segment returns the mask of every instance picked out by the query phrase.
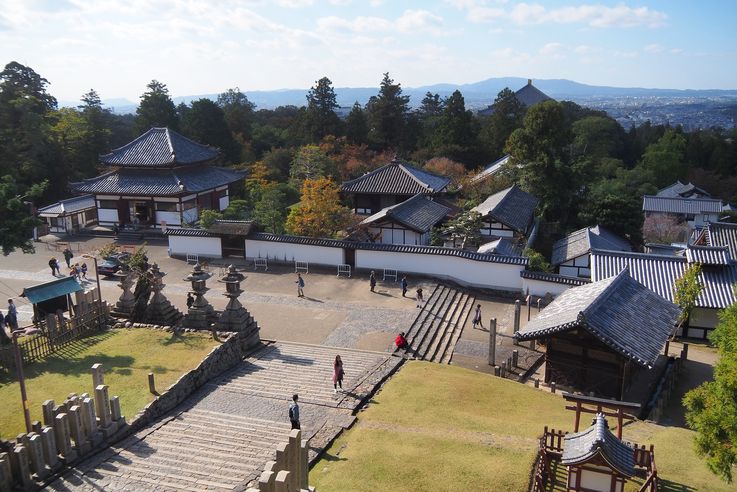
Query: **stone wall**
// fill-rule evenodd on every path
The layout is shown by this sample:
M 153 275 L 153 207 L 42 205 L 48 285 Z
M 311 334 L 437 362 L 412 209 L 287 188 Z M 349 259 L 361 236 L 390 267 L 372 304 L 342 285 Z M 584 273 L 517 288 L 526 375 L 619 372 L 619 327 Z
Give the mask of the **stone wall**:
M 131 422 L 130 429 L 134 432 L 147 425 L 172 410 L 194 392 L 211 380 L 240 363 L 248 352 L 261 343 L 258 337 L 253 337 L 252 331 L 231 334 L 229 338 L 222 344 L 214 348 L 202 361 L 199 365 L 182 376 L 156 399 L 145 407 Z
M 249 488 L 246 492 L 293 492 L 302 491 L 307 492 L 315 490 L 309 487 L 308 445 L 306 440 L 301 440 L 301 430 L 293 429 L 290 433 L 288 441 L 280 444 L 277 448 L 275 460 L 267 462 L 258 481 L 258 487 Z

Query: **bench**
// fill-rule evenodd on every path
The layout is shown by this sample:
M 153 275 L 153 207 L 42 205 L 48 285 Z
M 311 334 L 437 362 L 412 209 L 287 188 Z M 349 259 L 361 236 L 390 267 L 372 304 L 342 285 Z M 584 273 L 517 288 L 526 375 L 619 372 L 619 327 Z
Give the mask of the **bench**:
M 191 253 L 187 253 L 186 256 L 186 260 L 187 264 L 194 263 L 196 264 L 199 263 L 199 255 L 197 254 Z
M 339 264 L 337 267 L 337 276 L 339 277 L 344 274 L 349 278 L 351 277 L 351 266 L 347 264 Z
M 299 273 L 301 272 L 305 273 L 309 273 L 308 268 L 309 270 L 308 262 L 304 261 L 299 261 L 295 260 L 295 273 Z
M 255 258 L 254 261 L 254 270 L 258 270 L 258 268 L 263 268 L 267 272 L 268 268 L 267 258 Z
M 397 270 L 395 269 L 383 269 L 383 281 L 387 281 L 387 278 L 391 278 L 395 283 L 397 280 Z

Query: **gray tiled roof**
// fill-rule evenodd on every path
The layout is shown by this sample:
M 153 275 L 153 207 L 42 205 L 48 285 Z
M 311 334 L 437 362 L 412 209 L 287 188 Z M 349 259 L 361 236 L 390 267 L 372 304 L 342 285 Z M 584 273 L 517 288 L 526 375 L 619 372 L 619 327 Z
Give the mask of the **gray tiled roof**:
M 520 272 L 520 277 L 532 280 L 538 280 L 542 281 L 575 286 L 585 285 L 591 282 L 589 279 L 578 277 L 572 277 L 551 273 L 524 270 Z
M 703 265 L 728 265 L 730 262 L 730 254 L 727 246 L 706 246 L 688 245 L 685 252 L 688 263 L 699 263 Z
M 594 227 L 588 227 L 575 231 L 554 243 L 551 261 L 552 265 L 557 266 L 567 261 L 589 253 L 592 248 L 599 249 L 626 251 L 632 251 L 632 247 L 629 242 L 603 227 L 598 225 Z
M 408 228 L 421 233 L 427 232 L 434 226 L 448 215 L 451 209 L 432 200 L 431 198 L 424 195 L 418 194 L 398 204 L 385 208 L 363 220 L 360 225 L 366 225 L 376 223 L 385 220 L 393 220 Z
M 690 182 L 686 184 L 676 181 L 675 183 L 658 191 L 656 196 L 661 197 L 679 197 L 688 198 L 711 197 L 710 193 L 696 186 Z
M 441 193 L 445 191 L 450 182 L 449 178 L 435 175 L 413 167 L 406 163 L 394 159 L 392 162 L 351 181 L 344 182 L 341 186 L 341 191 L 348 193 L 408 195 Z
M 619 439 L 609 430 L 607 422 L 603 414 L 598 414 L 593 418 L 592 426 L 583 431 L 566 435 L 564 438 L 561 462 L 567 466 L 577 465 L 587 462 L 598 455 L 602 458 L 613 468 L 621 474 L 627 477 L 633 476 L 635 472 L 634 465 L 634 449 Z
M 630 276 L 628 270 L 624 269 L 616 276 L 569 289 L 561 294 L 534 319 L 514 336 L 520 340 L 536 339 L 577 328 L 583 329 L 620 354 L 648 368 L 652 367 L 668 337 L 672 332 L 680 313 L 680 308 L 656 294 Z
M 487 216 L 519 232 L 525 233 L 532 221 L 536 207 L 539 202 L 537 198 L 525 192 L 516 185 L 513 186 L 488 197 L 485 201 L 472 209 L 485 217 Z
M 471 178 L 471 183 L 476 183 L 496 174 L 503 169 L 503 167 L 511 160 L 511 156 L 507 154 L 499 159 L 489 164 L 480 172 Z
M 655 212 L 688 215 L 694 215 L 702 213 L 721 213 L 723 204 L 720 200 L 701 198 L 660 197 L 658 196 L 645 195 L 643 198 L 643 211 L 648 212 Z
M 168 227 L 164 235 L 171 236 L 179 236 L 202 237 L 216 237 L 206 230 L 197 228 L 176 228 Z
M 478 253 L 489 254 L 497 254 L 505 256 L 521 256 L 522 254 L 521 248 L 517 245 L 515 241 L 507 237 L 503 237 L 481 245 L 477 250 Z
M 124 167 L 171 167 L 179 165 L 186 165 L 209 161 L 215 159 L 219 154 L 217 150 L 193 141 L 167 128 L 151 128 L 131 142 L 106 154 L 100 156 L 100 161 L 105 164 Z
M 709 245 L 716 246 L 725 246 L 729 248 L 730 256 L 733 260 L 737 261 L 737 224 L 720 222 L 713 223 L 710 223 L 705 230 L 706 232 L 705 236 Z
M 515 92 L 515 97 L 524 105 L 528 107 L 538 103 L 553 99 L 532 85 L 532 80 L 528 80 L 528 84 L 524 86 Z
M 238 181 L 244 177 L 244 172 L 231 169 L 211 166 L 192 166 L 187 167 L 168 169 L 146 169 L 124 168 L 104 174 L 100 176 L 79 182 L 70 184 L 71 189 L 78 193 L 105 194 L 121 194 L 147 196 L 171 196 L 204 191 Z
M 84 195 L 82 196 L 66 199 L 61 201 L 38 209 L 39 216 L 44 217 L 57 217 L 78 212 L 89 209 L 94 209 L 96 206 L 94 195 Z
M 246 237 L 254 240 L 302 244 L 319 246 L 351 248 L 361 250 L 394 251 L 396 252 L 459 257 L 484 262 L 523 265 L 527 265 L 528 261 L 527 257 L 512 257 L 497 255 L 481 254 L 474 252 L 452 248 L 429 246 L 419 246 L 372 243 L 363 243 L 341 240 L 270 234 L 271 233 L 252 233 Z
M 682 256 L 660 255 L 637 253 L 632 253 L 598 250 L 592 250 L 591 263 L 591 278 L 595 281 L 609 278 L 618 274 L 625 268 L 629 268 L 630 275 L 636 280 L 665 299 L 672 302 L 674 298 L 674 281 L 681 277 L 689 265 L 686 258 Z M 734 291 L 733 286 L 737 281 L 737 264 L 713 268 L 703 269 L 699 279 L 704 288 L 696 303 L 698 307 L 721 309 L 737 302 Z

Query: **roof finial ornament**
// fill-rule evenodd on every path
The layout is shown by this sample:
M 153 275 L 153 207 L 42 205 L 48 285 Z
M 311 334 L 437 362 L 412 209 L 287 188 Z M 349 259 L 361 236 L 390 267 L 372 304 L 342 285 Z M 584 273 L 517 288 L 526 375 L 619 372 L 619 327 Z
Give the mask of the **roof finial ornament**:
M 532 84 L 532 79 L 528 79 L 527 84 L 529 86 L 533 85 Z

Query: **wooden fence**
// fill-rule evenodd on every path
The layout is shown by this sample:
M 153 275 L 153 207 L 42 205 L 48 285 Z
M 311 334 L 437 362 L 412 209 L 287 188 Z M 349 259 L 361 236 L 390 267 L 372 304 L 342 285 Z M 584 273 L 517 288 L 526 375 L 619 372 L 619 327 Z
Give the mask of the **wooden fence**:
M 98 331 L 104 327 L 109 316 L 107 304 L 103 302 L 102 306 L 95 304 L 90 306 L 87 312 L 65 320 L 61 323 L 56 323 L 55 327 L 48 326 L 46 321 L 35 323 L 35 327 L 40 329 L 41 333 L 17 339 L 23 363 L 26 364 L 46 358 L 72 342 L 91 333 Z M 15 363 L 12 345 L 0 347 L 0 367 L 7 369 L 14 367 Z

